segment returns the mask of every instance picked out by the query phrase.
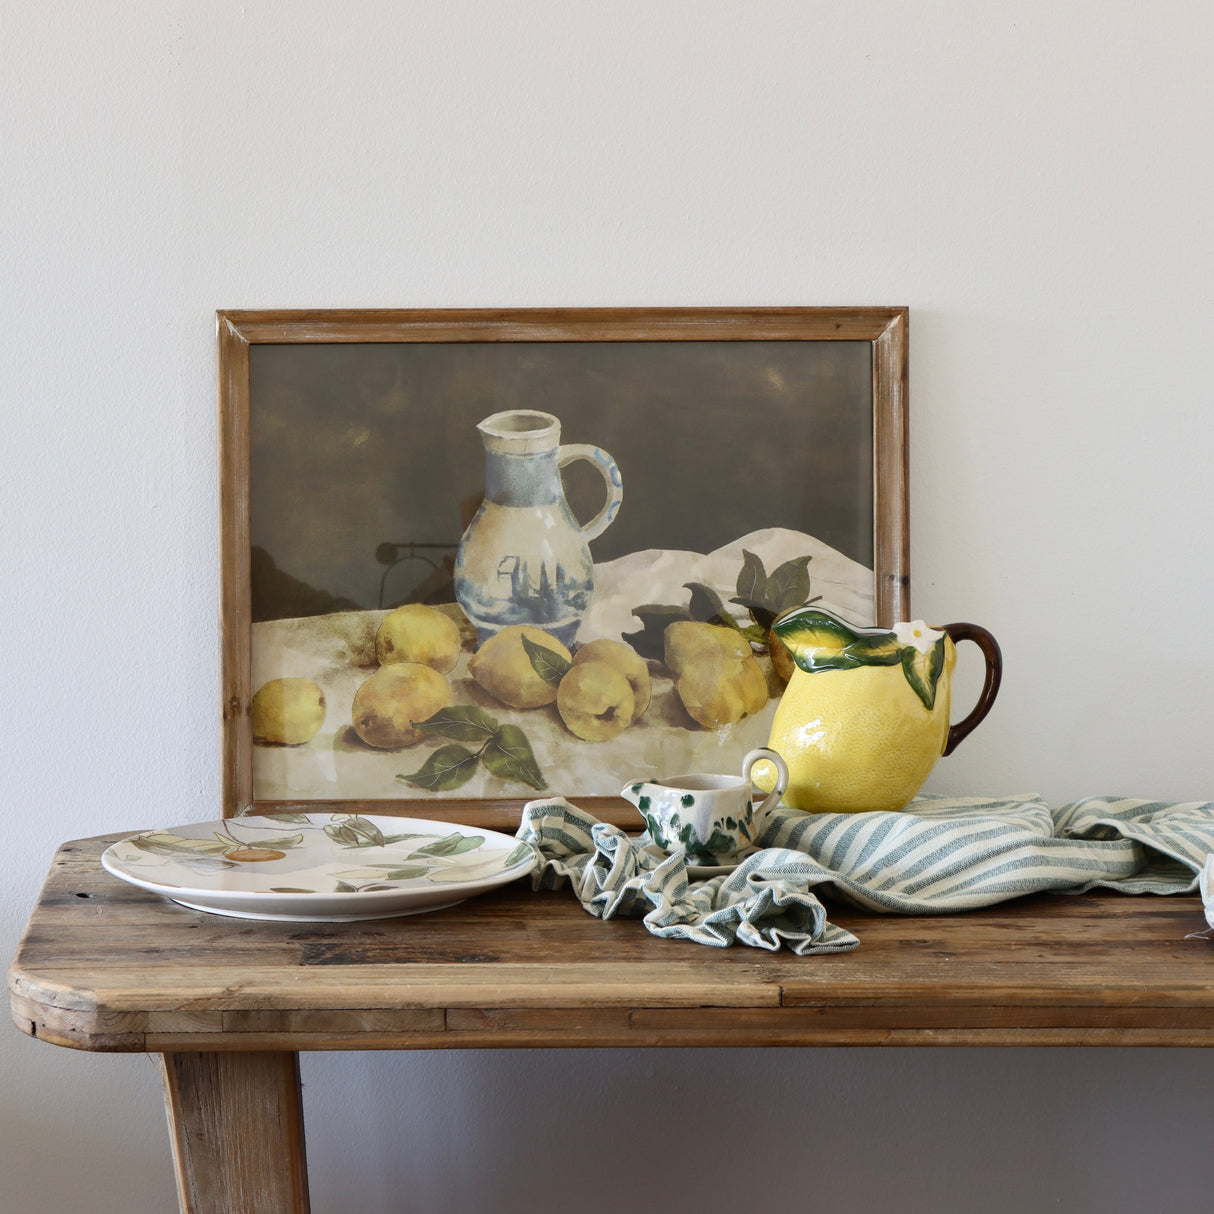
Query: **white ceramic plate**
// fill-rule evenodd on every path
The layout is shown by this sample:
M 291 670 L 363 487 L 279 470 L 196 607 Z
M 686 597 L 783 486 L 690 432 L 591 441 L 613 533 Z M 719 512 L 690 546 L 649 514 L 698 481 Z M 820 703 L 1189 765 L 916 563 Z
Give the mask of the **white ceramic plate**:
M 409 915 L 448 907 L 528 874 L 536 861 L 532 848 L 513 837 L 489 830 L 430 820 L 337 813 L 288 813 L 241 817 L 144 832 L 110 846 L 100 860 L 112 875 L 193 909 L 248 919 L 314 922 L 340 922 Z

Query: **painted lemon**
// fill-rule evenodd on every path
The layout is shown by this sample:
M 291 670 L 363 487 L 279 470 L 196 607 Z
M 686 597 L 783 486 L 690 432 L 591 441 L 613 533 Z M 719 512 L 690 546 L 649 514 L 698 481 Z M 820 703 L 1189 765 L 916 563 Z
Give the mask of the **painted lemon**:
M 251 721 L 254 741 L 264 744 L 294 746 L 306 744 L 316 735 L 324 721 L 326 713 L 326 701 L 322 689 L 313 681 L 302 678 L 279 678 L 267 682 L 256 691 L 251 704 Z
M 789 785 L 782 802 L 790 807 L 811 812 L 894 811 L 905 807 L 920 789 L 943 751 L 949 733 L 950 683 L 957 652 L 951 638 L 944 637 L 943 677 L 938 680 L 930 709 L 908 678 L 901 663 L 808 671 L 797 666 L 775 712 L 768 745 L 784 757 L 789 769 Z M 775 783 L 775 769 L 768 761 L 755 766 L 754 781 L 769 792 Z
M 443 675 L 449 673 L 457 663 L 461 649 L 461 639 L 458 626 L 452 618 L 435 608 L 421 603 L 409 603 L 398 607 L 383 619 L 376 634 L 376 655 L 381 666 L 404 662 L 427 665 Z

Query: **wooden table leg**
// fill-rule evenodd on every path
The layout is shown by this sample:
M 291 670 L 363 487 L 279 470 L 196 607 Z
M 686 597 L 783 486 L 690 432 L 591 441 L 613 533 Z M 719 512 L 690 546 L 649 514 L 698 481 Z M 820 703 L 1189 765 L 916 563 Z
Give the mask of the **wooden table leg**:
M 166 1102 L 182 1214 L 308 1214 L 309 1208 L 298 1053 L 285 1052 L 175 1052 L 161 1055 Z

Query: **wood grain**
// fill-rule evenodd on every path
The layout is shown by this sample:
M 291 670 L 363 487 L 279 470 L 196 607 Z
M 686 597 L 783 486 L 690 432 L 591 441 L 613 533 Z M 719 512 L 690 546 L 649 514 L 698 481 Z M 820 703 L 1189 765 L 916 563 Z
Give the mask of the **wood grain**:
M 636 919 L 602 922 L 585 913 L 569 892 L 533 893 L 525 881 L 432 914 L 349 924 L 288 924 L 234 920 L 189 910 L 112 878 L 98 864 L 99 853 L 119 835 L 69 843 L 60 850 L 9 975 L 13 1020 L 26 1032 L 55 1043 L 88 1050 L 210 1051 L 580 1046 L 937 1044 L 1202 1045 L 1214 1043 L 1214 944 L 1191 935 L 1205 927 L 1199 898 L 1096 893 L 1073 897 L 1038 895 L 980 911 L 929 917 L 882 916 L 831 904 L 831 920 L 857 934 L 862 944 L 855 952 L 805 958 L 742 947 L 719 949 L 653 937 Z
M 161 1058 L 167 1112 L 173 1144 L 180 1210 L 186 1214 L 309 1214 L 309 1203 L 297 1053 L 264 1052 L 247 1055 L 216 1053 L 175 1053 Z

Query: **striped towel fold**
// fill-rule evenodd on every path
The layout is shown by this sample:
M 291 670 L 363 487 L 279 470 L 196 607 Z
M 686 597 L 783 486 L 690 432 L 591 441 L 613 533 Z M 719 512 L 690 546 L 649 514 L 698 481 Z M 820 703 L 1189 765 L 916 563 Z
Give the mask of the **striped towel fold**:
M 1207 857 L 1214 852 L 1214 802 L 1173 803 L 1091 796 L 1055 811 L 1032 795 L 993 799 L 922 796 L 898 813 L 812 814 L 780 807 L 766 819 L 756 850 L 731 871 L 699 880 L 680 852 L 666 857 L 651 846 L 649 835 L 630 836 L 560 798 L 528 802 L 516 835 L 536 847 L 542 862 L 531 878 L 537 891 L 570 886 L 588 912 L 601 918 L 641 917 L 652 934 L 723 948 L 736 942 L 775 951 L 783 946 L 800 955 L 849 950 L 860 944 L 854 935 L 830 923 L 815 888 L 866 909 L 907 914 L 946 913 L 981 907 L 1036 892 L 1078 893 L 1097 887 L 1158 894 L 1193 892 Z

